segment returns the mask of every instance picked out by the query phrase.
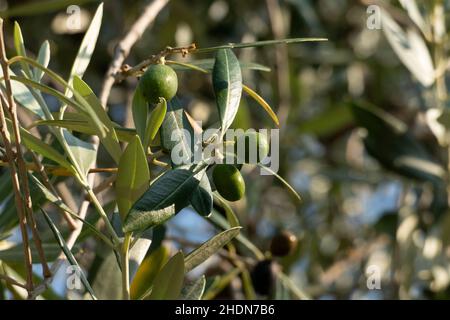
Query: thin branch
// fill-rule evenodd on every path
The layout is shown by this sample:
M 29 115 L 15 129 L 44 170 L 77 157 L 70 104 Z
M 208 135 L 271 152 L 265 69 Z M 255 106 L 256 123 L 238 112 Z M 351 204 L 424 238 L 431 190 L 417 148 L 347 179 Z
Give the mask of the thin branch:
M 153 55 L 139 63 L 139 64 L 133 67 L 126 65 L 121 67 L 117 74 L 114 74 L 115 79 L 117 82 L 121 82 L 126 78 L 132 76 L 136 76 L 142 74 L 145 68 L 152 64 L 155 64 L 164 59 L 168 55 L 176 53 L 180 53 L 184 57 L 190 52 L 194 51 L 197 49 L 195 44 L 191 44 L 191 45 L 183 47 L 176 47 L 174 48 L 169 46 L 157 54 Z
M 20 283 L 14 279 L 6 275 L 0 274 L 0 280 L 2 280 L 11 285 L 18 286 L 22 288 L 27 289 L 27 286 L 24 284 Z
M 10 165 L 10 171 L 17 209 L 19 220 L 19 224 L 22 237 L 26 274 L 26 287 L 29 294 L 33 290 L 32 269 L 32 261 L 27 230 L 26 227 L 27 223 L 26 212 L 23 203 L 18 174 L 17 173 L 14 159 L 16 158 L 12 148 L 10 136 L 7 127 L 6 120 L 3 109 L 7 109 L 8 107 L 5 103 L 4 99 L 1 100 L 0 115 L 0 129 L 5 147 L 7 160 Z M 3 42 L 3 20 L 0 18 L 0 42 Z M 2 67 L 4 64 L 4 59 L 1 59 Z M 6 81 L 6 75 L 5 77 L 5 83 Z
M 37 228 L 36 222 L 33 215 L 32 201 L 29 188 L 28 175 L 21 147 L 21 138 L 16 105 L 13 96 L 8 64 L 5 47 L 3 31 L 3 22 L 1 19 L 0 26 L 0 61 L 3 72 L 4 79 L 6 90 L 6 97 L 10 112 L 16 147 L 18 170 L 19 175 L 23 188 L 23 194 L 25 205 L 25 211 L 28 215 L 29 223 L 40 259 L 43 270 L 44 277 L 50 277 L 51 275 L 43 249 L 41 240 Z M 4 101 L 1 102 L 5 105 Z
M 106 107 L 109 94 L 115 82 L 115 75 L 121 68 L 132 47 L 141 37 L 144 32 L 155 19 L 161 10 L 165 7 L 169 0 L 154 0 L 153 2 L 147 5 L 142 14 L 136 21 L 123 39 L 117 45 L 113 59 L 106 74 L 100 96 L 100 100 L 103 106 Z

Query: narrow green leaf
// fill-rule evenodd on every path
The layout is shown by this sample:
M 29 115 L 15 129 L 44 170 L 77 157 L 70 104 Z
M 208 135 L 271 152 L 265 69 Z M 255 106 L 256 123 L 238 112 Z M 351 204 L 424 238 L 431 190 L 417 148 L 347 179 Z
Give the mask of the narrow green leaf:
M 169 249 L 165 246 L 162 245 L 143 260 L 137 271 L 135 276 L 130 286 L 130 295 L 133 300 L 137 299 L 141 299 L 145 297 L 150 291 L 153 285 L 154 280 L 162 268 L 168 260 L 169 256 Z
M 24 257 L 23 244 L 19 244 L 4 250 L 0 250 L 0 261 L 11 263 L 23 263 Z M 60 253 L 61 251 L 60 246 L 56 244 L 52 243 L 44 243 L 42 244 L 46 259 L 49 262 L 55 261 Z M 35 247 L 33 242 L 31 242 L 31 248 L 32 258 L 33 262 L 40 262 L 40 258 Z
M 93 300 L 97 300 L 92 288 L 87 280 L 87 278 L 70 250 L 61 234 L 55 225 L 45 211 L 41 207 L 41 210 L 48 224 L 54 235 L 56 240 L 66 256 L 71 265 L 75 266 L 78 268 L 80 279 L 91 296 Z
M 261 260 L 265 258 L 264 254 L 250 241 L 242 234 L 238 234 L 240 235 L 237 235 L 236 240 L 242 244 L 247 250 L 253 254 L 256 259 Z M 215 209 L 214 208 L 212 213 L 207 219 L 209 222 L 223 230 L 226 230 L 230 228 L 230 225 L 228 221 Z
M 50 56 L 51 54 L 50 49 L 50 45 L 47 39 L 42 44 L 39 51 L 37 59 L 37 62 L 47 68 L 50 61 Z M 38 68 L 34 68 L 33 72 L 34 74 L 34 79 L 36 82 L 40 82 L 44 74 L 44 72 Z
M 149 185 L 150 179 L 150 174 L 146 156 L 140 140 L 138 136 L 136 136 L 128 145 L 120 159 L 115 187 L 117 204 L 122 220 L 124 220 L 134 202 L 141 197 Z
M 367 134 L 364 138 L 364 144 L 369 154 L 379 161 L 385 168 L 404 176 L 422 181 L 427 181 L 439 184 L 443 183 L 444 168 L 439 164 L 422 144 L 410 133 L 406 124 L 391 115 L 380 108 L 363 101 L 355 101 L 350 103 L 350 107 L 357 124 L 367 130 Z
M 225 49 L 217 51 L 212 75 L 213 81 L 213 85 L 216 96 L 216 100 L 221 122 L 221 131 L 222 137 L 232 123 L 238 110 L 242 92 L 242 77 L 238 59 L 230 49 Z
M 278 174 L 270 168 L 258 163 L 257 165 L 263 170 L 264 170 L 275 176 L 279 181 L 283 183 L 283 184 L 299 202 L 302 201 L 302 198 L 288 182 Z
M 137 86 L 134 93 L 132 101 L 132 115 L 137 134 L 141 139 L 141 141 L 146 141 L 146 130 L 148 115 L 148 104 L 145 99 L 140 88 L 142 86 Z
M 101 300 L 120 300 L 122 297 L 121 271 L 115 254 L 112 250 L 105 253 L 103 248 L 102 252 L 98 252 L 97 256 L 101 256 L 101 258 L 99 257 L 99 267 L 97 271 L 93 280 L 91 280 L 93 289 L 97 296 Z
M 58 91 L 46 85 L 37 82 L 33 80 L 22 77 L 14 76 L 10 76 L 11 80 L 27 85 L 44 93 L 50 94 L 65 104 L 72 106 L 77 110 L 81 112 L 87 116 L 87 119 L 92 120 L 92 123 L 99 133 L 100 134 L 104 135 L 104 127 L 94 111 L 90 107 L 84 99 L 80 96 L 76 97 L 84 100 L 77 102 L 72 99 L 68 98 Z
M 213 199 L 212 192 L 208 176 L 206 174 L 202 174 L 198 187 L 192 195 L 190 202 L 193 208 L 201 215 L 206 217 L 210 215 L 213 207 Z
M 71 70 L 68 83 L 71 84 L 74 77 L 77 76 L 82 78 L 90 62 L 91 57 L 95 48 L 97 41 L 101 25 L 103 13 L 103 2 L 98 7 L 89 27 L 86 32 L 80 46 Z M 70 91 L 66 91 L 66 95 L 67 93 Z
M 187 273 L 205 261 L 219 250 L 228 243 L 234 238 L 239 235 L 241 227 L 235 227 L 222 232 L 218 234 L 204 243 L 199 247 L 186 256 L 185 261 L 185 267 Z
M 189 196 L 195 190 L 200 182 L 195 178 L 196 172 L 183 169 L 175 169 L 167 172 L 160 176 L 132 207 L 125 220 L 123 228 L 125 232 L 142 231 L 146 229 L 160 224 L 164 222 L 187 206 L 189 202 Z
M 187 62 L 183 62 L 170 60 L 166 60 L 166 64 L 170 64 L 174 70 L 181 71 L 194 70 L 199 71 L 205 73 L 211 72 L 213 68 L 214 64 L 214 59 L 200 59 L 198 60 L 194 60 Z M 241 69 L 246 69 L 258 71 L 269 72 L 272 70 L 268 67 L 257 63 L 249 62 L 243 62 L 241 61 L 239 62 Z
M 31 179 L 30 179 L 32 187 L 36 188 L 43 196 L 47 200 L 57 206 L 61 210 L 66 212 L 73 218 L 80 221 L 94 233 L 98 237 L 104 241 L 108 244 L 112 246 L 112 244 L 110 240 L 96 229 L 97 228 L 86 220 L 82 219 L 63 202 L 59 199 L 38 180 L 35 176 L 30 174 Z
M 145 134 L 145 139 L 143 144 L 145 151 L 150 143 L 150 142 L 154 140 L 165 118 L 167 110 L 167 103 L 165 99 L 161 98 L 162 101 L 159 103 L 151 113 L 147 122 Z
M 245 43 L 230 43 L 226 45 L 204 48 L 199 48 L 191 53 L 204 53 L 211 52 L 224 49 L 234 49 L 254 47 L 258 47 L 270 45 L 289 44 L 301 43 L 306 42 L 316 42 L 329 41 L 325 38 L 292 38 L 290 39 L 270 40 Z
M 186 284 L 183 288 L 181 292 L 181 297 L 179 297 L 183 300 L 201 300 L 203 294 L 205 289 L 206 283 L 206 279 L 204 275 L 203 274 L 200 278 L 193 282 Z
M 46 118 L 39 104 L 27 86 L 19 82 L 15 81 L 11 81 L 12 92 L 15 100 L 19 103 L 18 104 L 24 107 L 36 115 L 41 118 Z M 3 71 L 0 67 L 0 77 L 2 77 L 0 83 L 2 88 L 5 89 L 5 86 L 3 78 Z M 10 77 L 16 77 L 15 73 L 10 69 Z
M 180 251 L 171 258 L 164 266 L 155 278 L 152 291 L 149 297 L 150 300 L 173 300 L 179 298 L 181 291 L 184 279 L 185 272 L 184 261 L 183 253 Z
M 97 154 L 97 148 L 92 144 L 79 139 L 67 131 L 63 129 L 63 135 L 72 153 L 74 159 L 77 163 L 80 169 L 85 176 L 87 176 L 89 169 L 92 168 L 95 162 Z
M 167 105 L 167 112 L 161 127 L 161 145 L 166 150 L 171 151 L 176 147 L 181 159 L 188 161 L 192 155 L 194 135 L 193 130 L 186 116 L 184 109 L 176 97 L 174 97 Z M 174 166 L 182 165 L 182 163 L 178 163 Z
M 17 55 L 26 57 L 27 56 L 23 37 L 20 26 L 17 21 L 14 24 L 14 44 L 16 51 Z M 28 78 L 32 76 L 31 71 L 29 67 L 26 63 L 22 63 L 22 68 Z
M 214 282 L 209 286 L 207 290 L 204 294 L 203 296 L 203 300 L 211 300 L 213 299 L 221 292 L 237 277 L 238 277 L 241 272 L 240 268 L 237 267 L 232 269 L 223 275 L 221 276 L 217 276 L 214 280 Z
M 24 145 L 28 148 L 45 157 L 56 162 L 60 165 L 72 171 L 73 167 L 67 159 L 57 151 L 47 144 L 41 140 L 37 138 L 26 130 L 20 127 L 21 138 L 22 137 Z M 9 130 L 12 130 L 12 125 L 11 120 L 7 119 L 6 120 Z
M 106 111 L 102 105 L 97 97 L 88 85 L 82 79 L 75 75 L 73 79 L 73 86 L 76 91 L 84 98 L 91 107 L 105 127 L 105 136 L 100 138 L 101 142 L 105 147 L 108 152 L 116 163 L 118 163 L 122 152 L 120 147 L 116 133 L 114 129 L 114 125 L 108 115 Z
M 257 93 L 246 85 L 243 85 L 243 87 L 244 91 L 258 103 L 269 115 L 277 126 L 279 127 L 279 120 L 277 116 L 268 103 Z
M 229 224 L 229 227 L 233 228 L 234 227 L 239 227 L 240 223 L 236 215 L 233 210 L 229 205 L 227 201 L 216 192 L 216 193 L 213 194 L 214 204 L 218 205 L 219 206 L 225 211 L 227 220 Z

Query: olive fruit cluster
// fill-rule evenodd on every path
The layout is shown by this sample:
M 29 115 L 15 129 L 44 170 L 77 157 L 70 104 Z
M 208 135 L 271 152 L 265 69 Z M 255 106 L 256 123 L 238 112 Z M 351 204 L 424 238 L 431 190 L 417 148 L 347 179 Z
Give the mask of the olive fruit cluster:
M 150 103 L 155 104 L 160 102 L 160 98 L 164 98 L 166 101 L 170 101 L 175 95 L 177 91 L 178 87 L 178 80 L 176 72 L 170 67 L 166 65 L 162 64 L 156 64 L 154 65 L 150 65 L 142 76 L 139 83 L 140 89 L 145 99 Z

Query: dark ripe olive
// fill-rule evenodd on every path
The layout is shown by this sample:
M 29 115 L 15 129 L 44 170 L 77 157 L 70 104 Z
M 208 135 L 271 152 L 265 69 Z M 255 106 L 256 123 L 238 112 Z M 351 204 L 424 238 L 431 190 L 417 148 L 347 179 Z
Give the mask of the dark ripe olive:
M 284 230 L 275 235 L 272 239 L 270 246 L 270 250 L 273 256 L 283 257 L 293 253 L 297 246 L 298 240 L 296 236 L 292 233 L 288 231 Z
M 260 261 L 259 261 L 255 266 L 251 272 L 251 277 L 252 283 L 256 293 L 263 295 L 268 295 L 272 293 L 275 287 L 276 279 L 276 274 L 278 266 L 276 263 L 269 259 Z
M 176 72 L 170 67 L 166 65 L 162 64 L 157 64 L 155 65 L 150 65 L 141 78 L 139 84 L 141 90 L 146 100 L 150 103 L 156 104 L 160 102 L 160 98 L 164 98 L 166 101 L 170 101 L 175 95 L 177 91 L 178 87 L 178 80 Z
M 245 183 L 243 178 L 240 172 L 234 165 L 224 164 L 219 164 L 214 167 L 212 177 L 217 190 L 222 197 L 229 201 L 236 201 L 241 199 L 245 193 Z

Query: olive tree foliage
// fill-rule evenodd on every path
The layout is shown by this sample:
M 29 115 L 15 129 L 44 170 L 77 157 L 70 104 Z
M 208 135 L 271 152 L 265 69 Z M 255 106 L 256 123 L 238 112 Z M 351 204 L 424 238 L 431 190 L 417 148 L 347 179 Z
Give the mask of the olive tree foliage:
M 229 204 L 215 189 L 209 173 L 215 164 L 205 161 L 189 166 L 172 164 L 169 156 L 172 149 L 185 141 L 176 134 L 193 131 L 196 123 L 176 96 L 167 101 L 162 97 L 158 103 L 148 103 L 144 86 L 136 85 L 132 103 L 133 126 L 125 127 L 114 122 L 109 115 L 104 90 L 98 97 L 83 77 L 95 52 L 97 39 L 102 31 L 103 5 L 99 5 L 84 36 L 68 77 L 59 74 L 48 67 L 51 55 L 49 43 L 45 41 L 34 55 L 35 48 L 27 48 L 19 23 L 14 24 L 14 54 L 1 57 L 2 69 L 1 87 L 2 121 L 2 174 L 0 178 L 0 243 L 5 243 L 0 249 L 0 295 L 9 298 L 62 298 L 53 289 L 52 284 L 56 272 L 67 267 L 66 297 L 93 299 L 193 299 L 212 298 L 236 276 L 242 279 L 246 298 L 255 298 L 255 293 L 249 270 L 255 264 L 265 260 L 265 254 L 245 236 L 238 218 Z M 277 125 L 278 120 L 268 103 L 258 94 L 246 85 L 241 69 L 257 72 L 267 72 L 266 66 L 240 62 L 235 53 L 238 49 L 271 45 L 283 45 L 324 39 L 296 39 L 230 44 L 200 49 L 195 45 L 174 48 L 169 47 L 132 67 L 120 68 L 125 56 L 116 55 L 111 63 L 114 74 L 107 74 L 105 83 L 141 77 L 144 71 L 157 64 L 164 64 L 179 73 L 200 73 L 212 79 L 217 111 L 216 138 L 221 138 L 234 121 L 243 92 L 256 101 Z M 216 234 L 187 253 L 170 251 L 165 242 L 166 223 L 188 206 L 215 227 Z M 227 274 L 212 278 L 203 275 L 185 276 L 213 255 L 231 261 L 234 267 Z M 278 268 L 273 275 L 285 293 L 301 299 L 306 296 Z M 98 161 L 100 149 L 114 166 L 106 168 Z M 85 251 L 93 252 L 96 258 L 87 266 L 82 260 Z M 233 176 L 220 175 L 220 183 L 233 187 Z M 60 185 L 67 186 L 82 196 L 68 197 Z M 32 123 L 23 123 L 18 114 L 25 111 L 31 117 Z M 295 197 L 300 197 L 280 176 L 276 175 Z M 49 97 L 59 103 L 56 111 L 48 105 Z M 210 55 L 207 59 L 196 60 L 196 54 Z M 182 56 L 190 59 L 170 60 L 168 56 Z M 192 152 L 193 145 L 187 144 L 182 147 Z M 213 140 L 206 140 L 201 144 L 208 145 Z M 139 19 L 134 26 L 141 27 Z M 195 127 L 196 131 L 208 129 Z

